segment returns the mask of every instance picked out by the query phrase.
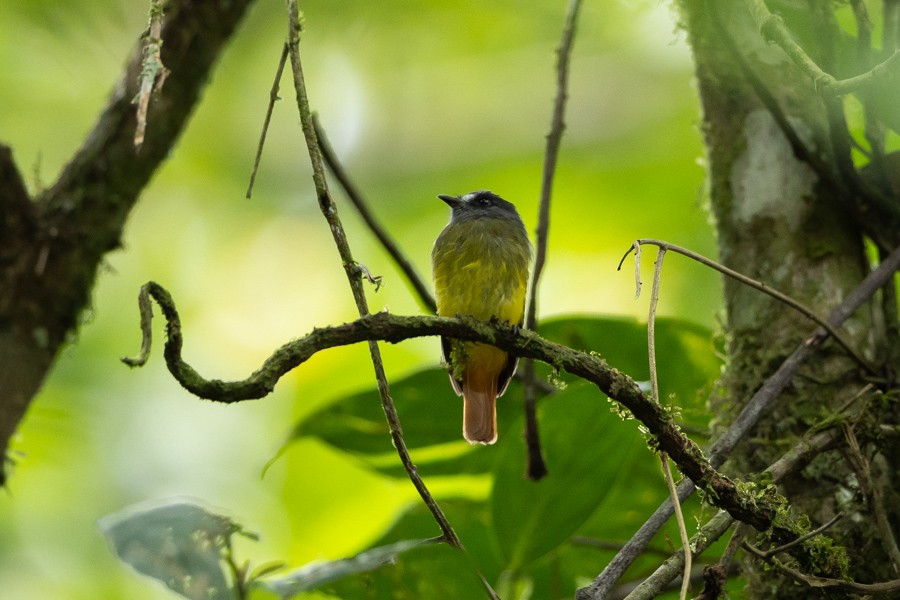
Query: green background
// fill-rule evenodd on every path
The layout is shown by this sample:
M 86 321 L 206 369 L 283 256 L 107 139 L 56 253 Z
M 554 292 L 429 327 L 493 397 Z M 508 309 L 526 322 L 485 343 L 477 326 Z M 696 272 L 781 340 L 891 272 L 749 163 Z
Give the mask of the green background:
M 318 211 L 290 82 L 285 76 L 252 200 L 244 197 L 267 100 L 287 27 L 283 1 L 262 0 L 254 6 L 222 58 L 182 139 L 151 183 L 129 221 L 121 250 L 108 255 L 81 330 L 60 359 L 18 433 L 9 489 L 0 494 L 0 590 L 8 598 L 171 598 L 162 585 L 136 575 L 116 560 L 96 526 L 99 518 L 136 503 L 155 506 L 177 499 L 199 502 L 261 534 L 259 542 L 237 539 L 237 556 L 259 563 L 281 559 L 291 566 L 352 555 L 376 543 L 436 535 L 391 455 L 359 455 L 309 433 L 284 446 L 299 422 L 344 398 L 369 391 L 373 374 L 364 346 L 328 350 L 284 378 L 269 398 L 228 407 L 198 400 L 181 389 L 166 372 L 158 346 L 145 369 L 130 370 L 117 361 L 139 349 L 137 291 L 146 280 L 159 281 L 175 296 L 185 329 L 185 358 L 207 377 L 242 379 L 280 344 L 320 326 L 353 320 L 355 308 L 326 225 Z M 535 226 L 545 140 L 555 92 L 555 57 L 567 1 L 342 2 L 301 2 L 306 27 L 301 48 L 311 102 L 349 172 L 420 272 L 428 277 L 431 244 L 449 216 L 435 194 L 490 189 L 515 203 L 531 232 Z M 554 189 L 548 262 L 538 299 L 541 320 L 560 315 L 617 315 L 622 325 L 592 339 L 589 348 L 626 370 L 644 366 L 646 295 L 635 302 L 632 261 L 619 273 L 615 266 L 634 238 L 659 237 L 714 257 L 714 241 L 703 202 L 702 150 L 689 52 L 667 4 L 637 1 L 585 3 L 572 58 L 567 124 Z M 32 191 L 51 184 L 86 135 L 147 22 L 147 5 L 123 0 L 66 3 L 47 0 L 5 0 L 0 5 L 0 139 L 11 147 Z M 486 541 L 484 525 L 522 533 L 508 505 L 532 496 L 513 464 L 521 459 L 519 389 L 503 398 L 500 445 L 473 451 L 451 441 L 419 457 L 446 467 L 425 477 L 489 579 L 510 565 L 525 566 L 538 583 L 550 569 L 570 582 L 597 574 L 612 553 L 566 547 L 547 558 L 541 552 L 558 541 L 523 535 Z M 623 542 L 666 491 L 634 423 L 613 419 L 602 396 L 574 384 L 541 408 L 548 435 L 563 448 L 574 430 L 628 453 L 615 459 L 643 465 L 593 486 L 582 516 L 595 533 Z M 711 335 L 720 305 L 718 276 L 671 254 L 664 273 L 660 313 L 701 327 L 691 347 L 661 355 L 674 365 L 699 362 L 705 375 L 716 368 Z M 371 309 L 407 314 L 422 312 L 405 281 L 333 185 L 355 258 L 385 280 L 378 293 L 368 290 Z M 396 381 L 438 364 L 437 340 L 421 339 L 383 348 L 388 376 Z M 583 483 L 570 456 L 547 450 L 551 476 Z M 439 392 L 431 397 L 451 419 L 460 419 L 458 401 L 440 374 Z M 649 285 L 653 251 L 644 251 L 644 282 Z M 557 591 L 535 586 L 534 598 L 552 597 Z M 263 467 L 281 448 L 283 452 L 261 478 Z M 368 411 L 377 416 L 377 399 L 368 395 Z M 570 500 L 542 496 L 547 507 Z M 699 395 L 684 400 L 697 413 Z

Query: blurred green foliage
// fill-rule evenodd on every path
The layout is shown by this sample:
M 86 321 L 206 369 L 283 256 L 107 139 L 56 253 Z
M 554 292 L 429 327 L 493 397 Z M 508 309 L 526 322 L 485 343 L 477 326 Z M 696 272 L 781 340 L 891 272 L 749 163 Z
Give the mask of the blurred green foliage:
M 256 403 L 222 406 L 196 400 L 172 382 L 157 353 L 143 370 L 128 371 L 116 359 L 136 352 L 139 340 L 136 292 L 150 278 L 172 290 L 184 322 L 186 359 L 206 376 L 233 379 L 248 375 L 276 346 L 315 327 L 352 320 L 356 313 L 328 231 L 317 209 L 290 86 L 285 77 L 252 200 L 244 195 L 274 72 L 287 28 L 282 2 L 259 2 L 235 36 L 180 143 L 145 192 L 127 227 L 123 250 L 110 255 L 77 338 L 64 352 L 16 439 L 10 492 L 0 496 L 0 588 L 8 598 L 170 598 L 170 591 L 121 567 L 96 529 L 99 518 L 137 502 L 199 499 L 262 534 L 259 542 L 235 539 L 235 554 L 258 564 L 280 559 L 292 566 L 351 557 L 370 547 L 435 535 L 435 528 L 393 458 L 374 397 L 365 347 L 337 349 L 316 357 L 281 382 L 273 395 Z M 545 136 L 555 92 L 554 60 L 567 2 L 543 1 L 323 2 L 301 2 L 306 21 L 302 50 L 310 96 L 335 148 L 382 220 L 422 273 L 428 274 L 431 244 L 448 217 L 435 195 L 489 188 L 516 203 L 531 231 L 535 223 Z M 636 237 L 664 238 L 712 256 L 715 248 L 702 200 L 701 146 L 689 54 L 666 6 L 649 0 L 585 5 L 575 43 L 566 129 L 554 190 L 548 262 L 539 296 L 540 318 L 579 313 L 586 320 L 545 322 L 545 335 L 591 349 L 638 379 L 646 378 L 645 300 L 634 302 L 630 267 L 616 273 L 617 261 Z M 623 542 L 666 494 L 653 457 L 642 445 L 635 423 L 617 421 L 597 393 L 574 384 L 542 406 L 552 480 L 580 464 L 574 452 L 593 438 L 619 462 L 599 465 L 592 499 L 600 508 L 573 506 L 554 540 L 540 528 L 498 542 L 497 510 L 511 530 L 529 506 L 497 507 L 499 499 L 531 483 L 516 478 L 521 466 L 520 390 L 513 386 L 501 401 L 501 442 L 497 447 L 471 449 L 459 440 L 459 404 L 438 366 L 438 343 L 428 338 L 383 349 L 403 421 L 429 488 L 438 496 L 470 553 L 466 560 L 439 546 L 405 552 L 394 566 L 330 585 L 339 597 L 428 579 L 414 574 L 453 570 L 453 561 L 469 562 L 503 585 L 532 587 L 534 598 L 564 597 L 604 566 L 608 554 L 562 542 L 570 532 Z M 10 147 L 33 192 L 50 185 L 89 130 L 146 24 L 147 5 L 119 0 L 61 3 L 48 0 L 7 0 L 0 4 L 0 137 Z M 670 258 L 663 277 L 660 313 L 677 318 L 678 332 L 658 345 L 666 357 L 660 383 L 692 424 L 705 422 L 700 408 L 714 352 L 709 341 L 719 304 L 719 277 L 686 261 Z M 335 189 L 355 257 L 386 282 L 369 303 L 400 313 L 420 312 L 403 278 Z M 406 414 L 426 392 L 433 421 Z M 564 502 L 547 491 L 542 510 Z M 565 448 L 566 433 L 580 435 L 577 448 Z M 263 466 L 283 446 L 283 452 L 260 479 Z M 594 336 L 591 322 L 611 328 Z M 431 597 L 411 587 L 409 597 Z

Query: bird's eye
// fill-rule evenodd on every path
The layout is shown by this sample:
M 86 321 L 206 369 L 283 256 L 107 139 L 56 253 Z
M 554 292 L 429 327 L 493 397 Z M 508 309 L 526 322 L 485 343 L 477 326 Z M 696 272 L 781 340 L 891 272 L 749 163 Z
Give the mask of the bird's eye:
M 486 207 L 491 205 L 491 203 L 489 199 L 485 197 L 481 197 L 483 198 L 479 198 L 478 202 L 480 206 Z

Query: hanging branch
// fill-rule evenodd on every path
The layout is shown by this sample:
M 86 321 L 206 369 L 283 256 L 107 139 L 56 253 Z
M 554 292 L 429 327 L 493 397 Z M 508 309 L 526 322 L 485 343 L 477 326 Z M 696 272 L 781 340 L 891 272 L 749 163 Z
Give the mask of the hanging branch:
M 654 265 L 654 272 L 651 290 L 647 330 L 648 334 L 648 357 L 652 400 L 660 405 L 655 342 L 655 324 L 663 262 L 666 252 L 666 248 L 659 248 Z M 671 501 L 673 505 L 683 550 L 683 573 L 679 599 L 685 600 L 689 589 L 692 564 L 692 552 L 680 503 L 678 499 L 678 494 L 671 471 L 668 455 L 663 451 L 659 455 Z M 636 274 L 636 281 L 640 280 L 640 276 Z
M 250 179 L 246 193 L 246 198 L 250 200 L 261 159 L 263 150 L 275 104 L 280 99 L 279 94 L 280 83 L 289 52 L 288 44 L 286 42 L 283 47 L 275 78 L 270 92 L 268 105 L 255 157 Z
M 299 52 L 299 39 L 301 31 L 299 13 L 296 0 L 288 0 L 289 25 L 288 46 L 301 123 L 313 170 L 313 177 L 319 206 L 328 224 L 339 252 L 360 317 L 366 317 L 369 312 L 361 278 L 362 272 L 353 258 L 337 209 L 328 191 L 322 158 L 312 121 Z M 390 430 L 393 442 L 408 476 L 442 531 L 444 540 L 453 547 L 462 548 L 461 542 L 438 504 L 431 495 L 418 473 L 409 455 L 403 436 L 400 422 L 390 394 L 378 345 L 373 339 L 368 343 L 382 405 Z
M 557 51 L 557 85 L 551 126 L 547 138 L 543 169 L 538 221 L 536 232 L 536 247 L 534 267 L 530 284 L 531 294 L 526 313 L 525 328 L 534 330 L 536 326 L 538 287 L 546 259 L 552 189 L 558 155 L 565 124 L 564 119 L 567 96 L 569 64 L 581 0 L 570 0 L 561 41 Z M 527 477 L 536 481 L 547 475 L 547 468 L 542 454 L 536 412 L 537 398 L 533 364 L 530 360 L 526 360 L 524 366 L 525 375 L 524 384 L 525 437 L 528 456 Z

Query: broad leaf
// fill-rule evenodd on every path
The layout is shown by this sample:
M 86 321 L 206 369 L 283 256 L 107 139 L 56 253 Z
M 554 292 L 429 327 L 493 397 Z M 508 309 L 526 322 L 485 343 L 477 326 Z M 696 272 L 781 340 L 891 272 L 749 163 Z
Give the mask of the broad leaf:
M 178 503 L 136 512 L 128 510 L 102 518 L 99 526 L 118 557 L 142 574 L 155 578 L 183 597 L 193 600 L 232 600 L 236 597 L 226 580 L 222 567 L 222 554 L 231 535 L 241 531 L 241 527 L 225 517 L 211 513 L 198 506 L 186 503 Z
M 709 422 L 705 407 L 706 398 L 719 374 L 722 362 L 715 352 L 710 331 L 702 327 L 682 320 L 659 317 L 656 322 L 656 343 L 657 371 L 660 389 L 660 400 L 664 405 L 671 402 L 684 409 L 684 418 L 697 427 Z M 647 325 L 634 319 L 611 317 L 601 318 L 589 317 L 568 317 L 550 320 L 538 328 L 543 336 L 576 349 L 599 353 L 608 363 L 639 381 L 649 381 Z M 562 373 L 560 377 L 565 381 L 578 381 L 574 376 Z

